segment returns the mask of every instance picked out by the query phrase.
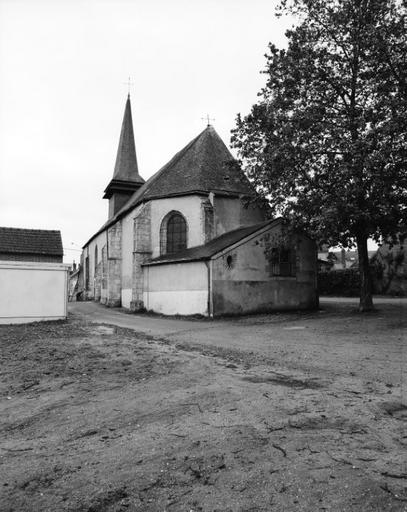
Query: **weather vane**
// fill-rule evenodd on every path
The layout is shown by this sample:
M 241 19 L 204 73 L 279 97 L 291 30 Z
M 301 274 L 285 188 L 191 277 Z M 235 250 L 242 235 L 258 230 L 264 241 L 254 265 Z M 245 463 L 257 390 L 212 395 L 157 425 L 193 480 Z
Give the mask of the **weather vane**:
M 210 126 L 210 121 L 215 121 L 215 118 L 210 118 L 208 113 L 207 115 L 206 113 L 206 117 L 203 117 L 200 119 L 207 122 L 207 126 Z
M 129 77 L 128 76 L 128 81 L 122 84 L 127 85 L 128 89 L 128 95 L 130 95 L 130 87 L 134 85 L 134 84 L 135 83 L 131 82 L 131 78 Z

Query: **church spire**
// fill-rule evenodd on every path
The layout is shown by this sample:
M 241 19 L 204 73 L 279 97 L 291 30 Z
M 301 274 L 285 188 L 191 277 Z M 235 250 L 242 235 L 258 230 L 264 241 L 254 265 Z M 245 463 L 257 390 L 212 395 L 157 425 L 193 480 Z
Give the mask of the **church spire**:
M 114 172 L 113 179 L 115 179 L 144 183 L 138 172 L 138 167 L 135 147 L 133 125 L 130 99 L 130 95 L 128 93 L 122 125 Z
M 125 203 L 130 197 L 144 182 L 143 178 L 139 175 L 134 138 L 130 98 L 130 94 L 128 94 L 122 124 L 113 177 L 104 192 L 104 198 L 109 199 L 109 218 L 115 214 Z

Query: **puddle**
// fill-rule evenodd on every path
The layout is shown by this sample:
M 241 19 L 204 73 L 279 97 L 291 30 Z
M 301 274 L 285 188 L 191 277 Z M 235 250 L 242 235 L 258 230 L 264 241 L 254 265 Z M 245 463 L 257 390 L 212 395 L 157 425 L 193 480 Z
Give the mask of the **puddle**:
M 115 334 L 115 327 L 103 326 L 104 325 L 99 325 L 95 327 L 94 326 L 94 331 L 99 334 L 104 335 L 108 335 Z
M 253 383 L 267 383 L 280 385 L 297 389 L 318 389 L 324 387 L 321 383 L 315 380 L 311 379 L 306 380 L 294 378 L 289 376 L 283 375 L 270 376 L 260 375 L 258 376 L 255 375 L 251 376 L 246 376 L 241 379 Z
M 381 404 L 381 406 L 387 414 L 397 419 L 407 421 L 407 406 L 401 403 L 397 402 L 386 402 Z

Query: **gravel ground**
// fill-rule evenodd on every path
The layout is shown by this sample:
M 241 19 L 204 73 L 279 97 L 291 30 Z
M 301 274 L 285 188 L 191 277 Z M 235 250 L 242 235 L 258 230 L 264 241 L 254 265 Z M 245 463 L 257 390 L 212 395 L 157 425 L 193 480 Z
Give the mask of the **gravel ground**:
M 265 315 L 208 324 L 207 331 L 203 322 L 175 334 L 153 335 L 109 325 L 93 324 L 75 313 L 67 322 L 0 327 L 1 366 L 0 383 L 0 511 L 49 511 L 231 512 L 268 511 L 407 511 L 406 423 L 407 409 L 403 389 L 406 318 L 395 305 L 387 304 L 377 313 L 366 316 L 356 315 L 349 304 L 332 305 L 322 313 Z

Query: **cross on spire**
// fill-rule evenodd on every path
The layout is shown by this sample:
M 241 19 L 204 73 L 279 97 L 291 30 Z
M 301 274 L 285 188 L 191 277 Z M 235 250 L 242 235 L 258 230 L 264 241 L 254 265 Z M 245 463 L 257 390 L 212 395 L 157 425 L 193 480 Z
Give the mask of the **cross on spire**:
M 203 117 L 200 119 L 207 122 L 207 126 L 209 127 L 211 123 L 209 122 L 211 121 L 215 121 L 215 118 L 210 118 L 208 113 L 207 115 L 206 113 L 206 117 Z
M 129 75 L 127 82 L 126 82 L 122 84 L 127 85 L 128 89 L 128 94 L 130 97 L 130 87 L 134 85 L 134 84 L 135 83 L 131 82 L 131 79 Z

